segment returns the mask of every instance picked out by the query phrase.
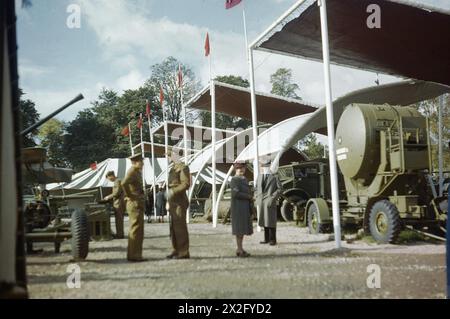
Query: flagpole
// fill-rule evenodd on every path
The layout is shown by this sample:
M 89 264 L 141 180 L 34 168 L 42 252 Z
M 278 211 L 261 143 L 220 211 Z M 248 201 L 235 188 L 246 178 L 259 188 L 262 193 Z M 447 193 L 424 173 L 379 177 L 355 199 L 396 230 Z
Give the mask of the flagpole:
M 244 34 L 245 42 L 245 50 L 247 58 L 248 61 L 249 57 L 249 56 L 247 48 L 248 46 L 247 26 L 246 21 L 245 4 L 245 2 L 244 1 L 243 6 L 243 11 L 242 9 L 243 19 Z
M 153 192 L 153 202 L 154 216 L 156 222 L 156 180 L 155 165 L 154 148 L 153 135 L 151 131 L 151 124 L 150 113 L 148 113 L 147 116 L 149 129 L 149 133 L 151 146 L 151 157 L 153 173 L 152 172 Z
M 329 157 L 331 189 L 333 225 L 336 248 L 341 248 L 341 232 L 340 223 L 339 200 L 338 184 L 336 158 L 334 139 L 335 138 L 334 119 L 331 84 L 330 66 L 329 47 L 328 28 L 327 17 L 326 0 L 319 0 L 322 41 L 323 61 L 323 67 L 325 87 L 325 98 L 326 106 L 328 139 Z
M 215 86 L 215 82 L 212 75 L 212 69 L 211 52 L 209 52 L 208 57 L 209 68 L 210 82 L 211 108 L 211 120 L 212 142 L 212 190 L 211 194 L 212 198 L 211 212 L 213 213 L 213 228 L 217 228 L 217 214 L 214 214 L 216 205 L 216 133 L 216 107 Z
M 142 114 L 141 112 L 139 117 L 140 129 L 140 140 L 141 150 L 141 154 L 143 161 L 144 164 L 142 168 L 142 182 L 144 193 L 145 195 L 145 185 L 146 187 L 145 178 L 145 155 L 143 141 L 143 123 Z M 143 201 L 147 201 L 147 196 L 145 196 L 145 200 Z
M 184 149 L 184 161 L 185 165 L 188 165 L 188 151 L 187 142 L 188 134 L 187 127 L 186 110 L 186 106 L 184 105 L 183 86 L 183 81 L 181 64 L 179 64 L 179 68 L 177 77 L 179 88 L 180 94 L 180 98 L 181 106 L 183 110 L 183 119 Z M 187 211 L 186 218 L 186 222 L 189 223 L 190 221 L 190 209 L 189 204 Z
M 165 140 L 165 154 L 166 170 L 165 185 L 166 183 L 165 189 L 166 187 L 166 196 L 168 195 L 169 191 L 168 179 L 169 169 L 168 149 L 168 132 L 167 117 L 166 110 L 164 106 L 164 101 L 162 101 L 163 120 L 164 124 Z M 167 211 L 167 215 L 169 215 L 169 211 Z
M 129 135 L 129 140 L 131 152 L 132 157 L 134 155 L 134 151 L 132 141 L 132 135 L 130 122 L 128 123 Z

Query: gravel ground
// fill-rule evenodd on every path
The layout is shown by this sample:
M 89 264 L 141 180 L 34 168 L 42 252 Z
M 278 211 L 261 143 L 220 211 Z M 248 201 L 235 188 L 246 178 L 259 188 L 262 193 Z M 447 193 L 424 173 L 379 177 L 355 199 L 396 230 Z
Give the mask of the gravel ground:
M 90 252 L 87 260 L 78 263 L 81 269 L 81 289 L 70 289 L 66 287 L 67 267 L 70 263 L 70 246 L 67 242 L 62 245 L 60 254 L 53 254 L 53 244 L 42 244 L 34 248 L 45 248 L 43 253 L 27 257 L 30 298 L 270 298 L 445 298 L 445 245 L 419 242 L 407 245 L 379 245 L 358 241 L 343 244 L 343 248 L 337 251 L 329 235 L 309 235 L 306 230 L 287 223 L 278 223 L 278 245 L 273 247 L 259 244 L 263 234 L 255 232 L 253 236 L 245 238 L 244 248 L 253 255 L 248 259 L 235 258 L 235 246 L 230 226 L 219 224 L 215 230 L 210 224 L 194 223 L 189 225 L 191 248 L 191 260 L 166 260 L 165 256 L 171 251 L 170 246 L 168 224 L 153 224 L 145 224 L 144 256 L 148 261 L 140 263 L 130 263 L 125 260 L 127 239 L 90 243 Z M 379 264 L 381 272 L 381 289 L 368 289 L 366 282 L 369 275 L 366 268 L 371 264 Z

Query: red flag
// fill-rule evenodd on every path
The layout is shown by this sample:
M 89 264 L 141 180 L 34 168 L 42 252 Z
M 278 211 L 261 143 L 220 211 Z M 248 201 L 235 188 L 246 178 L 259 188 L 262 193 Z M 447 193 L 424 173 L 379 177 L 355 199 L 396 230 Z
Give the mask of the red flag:
M 230 9 L 239 4 L 243 0 L 226 0 L 225 7 L 226 9 Z
M 151 112 L 150 103 L 148 99 L 146 101 L 146 115 L 149 119 L 151 115 Z
M 162 87 L 160 87 L 160 98 L 159 96 L 160 100 L 160 105 L 163 106 L 164 98 L 164 93 Z
M 138 120 L 137 125 L 138 128 L 141 129 L 143 124 L 142 117 L 142 113 L 141 113 Z
M 210 48 L 209 33 L 207 33 L 205 43 L 205 47 L 204 45 L 205 51 L 205 56 L 209 56 L 210 54 Z
M 97 163 L 95 162 L 93 163 L 91 163 L 90 166 L 91 170 L 96 170 L 97 168 Z
M 122 129 L 121 134 L 124 136 L 128 136 L 129 134 L 129 129 L 128 125 L 126 126 Z
M 182 86 L 183 78 L 181 64 L 179 64 L 178 77 L 178 87 L 181 88 Z

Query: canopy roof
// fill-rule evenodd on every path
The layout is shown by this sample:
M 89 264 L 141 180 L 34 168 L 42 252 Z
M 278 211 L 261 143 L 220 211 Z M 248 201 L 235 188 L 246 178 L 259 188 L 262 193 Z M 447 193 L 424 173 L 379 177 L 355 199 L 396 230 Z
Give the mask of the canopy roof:
M 450 85 L 450 42 L 447 34 L 450 29 L 450 12 L 417 4 L 404 0 L 327 0 L 330 58 L 332 63 L 357 68 Z M 322 51 L 320 19 L 320 14 L 317 1 L 309 0 L 300 1 L 252 44 L 253 48 L 261 50 L 322 61 Z M 370 4 L 379 5 L 381 12 L 381 28 L 371 29 L 366 26 L 366 21 L 370 14 L 366 10 Z
M 163 144 L 158 143 L 154 143 L 154 149 L 156 158 L 157 157 L 164 157 L 165 155 L 165 145 Z M 143 146 L 145 154 L 146 153 L 151 153 L 151 143 L 149 142 L 143 142 Z M 168 149 L 169 151 L 173 149 L 174 150 L 183 151 L 185 147 L 181 146 L 176 146 L 168 145 Z M 132 147 L 136 153 L 141 151 L 141 145 L 140 143 Z M 188 148 L 188 152 L 193 153 L 198 152 L 198 150 Z
M 258 121 L 266 123 L 277 123 L 291 117 L 303 114 L 314 112 L 319 106 L 299 100 L 287 98 L 271 94 L 256 92 L 257 113 Z M 216 112 L 247 119 L 251 119 L 251 102 L 250 89 L 223 83 L 215 81 L 216 103 Z M 188 107 L 207 111 L 211 110 L 210 86 L 208 85 L 202 90 L 187 103 Z
M 385 104 L 406 106 L 439 96 L 450 91 L 450 87 L 428 82 L 410 80 L 394 83 L 366 88 L 348 94 L 334 101 L 333 106 L 335 124 L 337 124 L 346 106 L 352 103 Z M 297 143 L 298 140 L 313 132 L 326 133 L 326 108 L 320 108 L 314 113 L 298 116 L 284 121 L 272 127 L 263 133 L 259 135 L 259 154 L 264 155 L 282 153 Z M 255 143 L 252 141 L 239 155 L 236 160 L 249 160 L 253 159 Z

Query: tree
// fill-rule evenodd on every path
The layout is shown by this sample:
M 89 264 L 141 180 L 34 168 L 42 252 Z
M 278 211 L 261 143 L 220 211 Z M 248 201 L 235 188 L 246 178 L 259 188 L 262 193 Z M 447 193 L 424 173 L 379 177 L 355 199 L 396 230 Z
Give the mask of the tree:
M 299 143 L 300 145 L 300 149 L 311 159 L 313 159 L 322 158 L 324 153 L 324 145 L 322 145 L 319 141 L 318 143 L 317 136 L 313 133 L 306 135 Z
M 101 122 L 95 115 L 93 111 L 88 109 L 80 111 L 77 116 L 76 119 L 69 123 L 66 129 L 67 133 L 64 137 L 64 144 L 63 148 L 65 156 L 70 162 L 73 168 L 77 170 L 81 170 L 87 168 L 92 163 L 96 161 L 102 161 L 108 157 L 110 157 L 112 148 L 115 142 L 115 137 L 114 133 L 109 126 Z
M 290 98 L 301 99 L 296 92 L 299 91 L 299 87 L 296 83 L 292 83 L 292 70 L 284 68 L 279 68 L 275 73 L 271 75 L 270 80 L 271 85 L 272 83 L 272 88 L 271 93 L 274 94 Z
M 29 99 L 22 99 L 25 94 L 22 90 L 19 90 L 19 97 L 20 95 L 19 105 L 21 110 L 20 114 L 21 120 L 21 126 L 22 124 L 21 130 L 25 129 L 31 126 L 39 121 L 40 116 L 35 107 L 35 103 Z M 38 132 L 37 128 L 27 135 L 22 137 L 22 147 L 31 147 L 36 146 L 36 142 L 33 140 Z
M 433 170 L 438 170 L 438 123 L 439 97 L 437 98 L 421 102 L 415 105 L 421 113 L 429 118 L 429 131 L 431 144 L 432 162 Z M 442 121 L 443 143 L 443 157 L 444 169 L 446 170 L 450 169 L 450 151 L 449 147 L 450 137 L 450 95 L 446 94 L 444 97 L 444 104 L 442 112 Z
M 162 88 L 164 95 L 165 106 L 167 109 L 167 120 L 170 121 L 179 122 L 182 118 L 182 111 L 180 94 L 177 84 L 177 76 L 179 65 L 181 65 L 183 80 L 183 98 L 186 103 L 200 88 L 200 83 L 196 80 L 194 72 L 187 65 L 181 64 L 178 60 L 173 57 L 168 57 L 162 62 L 151 66 L 151 77 L 146 81 L 144 86 L 157 93 L 158 98 L 157 103 L 159 106 L 159 96 L 160 88 Z
M 48 121 L 42 125 L 39 129 L 38 137 L 41 141 L 40 146 L 47 148 L 47 155 L 49 163 L 55 166 L 59 167 L 63 167 L 67 165 L 67 162 L 64 155 L 63 144 L 64 146 L 64 129 L 65 123 L 57 119 L 53 118 Z

